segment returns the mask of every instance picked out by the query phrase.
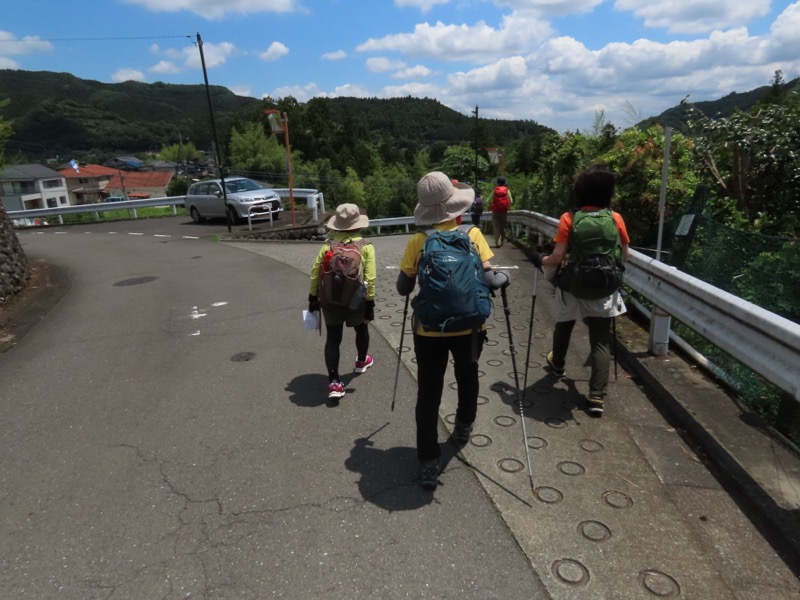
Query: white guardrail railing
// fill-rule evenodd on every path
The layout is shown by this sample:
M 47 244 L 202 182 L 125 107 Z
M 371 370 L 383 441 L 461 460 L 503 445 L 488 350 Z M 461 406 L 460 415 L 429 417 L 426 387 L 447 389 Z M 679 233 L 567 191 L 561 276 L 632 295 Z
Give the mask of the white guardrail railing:
M 796 401 L 800 401 L 800 325 L 717 288 L 637 251 L 631 250 L 624 277 L 625 284 L 652 302 L 658 309 L 651 311 L 650 351 L 657 354 L 668 347 L 670 339 L 676 337 L 669 331 L 669 316 L 675 318 L 787 393 Z M 508 220 L 514 237 L 520 238 L 520 228 L 538 235 L 540 244 L 553 239 L 559 220 L 531 211 L 511 211 Z M 406 233 L 414 228 L 413 217 L 370 220 L 370 227 L 380 232 L 384 227 L 405 227 Z M 490 215 L 484 214 L 481 220 L 491 220 Z
M 649 300 L 657 307 L 651 319 L 651 352 L 668 346 L 670 333 L 668 317 L 674 317 L 800 402 L 800 325 L 752 304 L 632 249 L 624 277 L 625 284 Z M 173 211 L 184 203 L 184 196 L 131 201 L 7 212 L 11 219 L 50 217 L 64 215 L 131 208 L 135 219 L 137 207 L 173 206 Z M 536 233 L 541 243 L 553 238 L 558 224 L 556 219 L 530 211 L 512 211 L 508 216 L 514 237 L 518 237 L 521 229 Z M 371 220 L 370 227 L 380 234 L 383 227 L 404 227 L 406 233 L 414 228 L 413 216 Z M 294 188 L 292 192 L 295 198 L 305 198 L 309 208 L 315 209 L 314 220 L 318 220 L 317 210 L 324 212 L 323 195 L 315 190 Z M 283 199 L 289 198 L 289 189 L 275 189 Z M 485 214 L 482 220 L 489 220 L 491 215 Z
M 103 212 L 130 209 L 134 219 L 138 219 L 137 209 L 149 207 L 157 207 L 172 206 L 172 214 L 177 214 L 177 208 L 184 206 L 185 196 L 171 196 L 165 197 L 131 200 L 115 202 L 98 203 L 16 211 L 7 211 L 9 218 L 14 222 L 23 222 L 27 225 L 40 224 L 26 222 L 51 217 L 56 218 L 59 224 L 63 224 L 63 215 L 95 213 L 96 220 L 100 220 L 99 214 Z M 299 200 L 314 210 L 313 220 L 318 220 L 318 210 L 325 211 L 323 194 L 314 189 L 304 188 L 293 188 L 290 193 L 289 188 L 269 188 L 277 193 L 284 201 L 292 197 L 296 205 Z M 248 226 L 252 228 L 252 224 L 248 218 Z M 284 203 L 284 212 L 288 208 Z
M 800 402 L 800 325 L 708 284 L 642 253 L 632 250 L 624 275 L 625 284 L 649 300 L 661 311 L 675 318 L 780 388 L 796 400 Z M 558 220 L 530 211 L 513 211 L 508 219 L 513 228 L 522 227 L 537 232 L 542 242 L 552 239 L 558 225 Z M 669 327 L 658 330 L 655 317 L 651 322 L 651 352 L 653 345 L 668 344 Z

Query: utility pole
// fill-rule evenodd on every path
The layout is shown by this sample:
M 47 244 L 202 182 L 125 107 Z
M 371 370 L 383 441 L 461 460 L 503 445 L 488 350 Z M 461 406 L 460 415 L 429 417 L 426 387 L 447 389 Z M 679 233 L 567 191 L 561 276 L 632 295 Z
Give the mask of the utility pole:
M 474 179 L 474 188 L 477 192 L 478 186 L 478 147 L 479 143 L 478 136 L 478 128 L 479 108 L 477 104 L 473 113 L 475 117 L 475 156 Z
M 230 211 L 228 207 L 225 180 L 225 170 L 220 156 L 219 147 L 210 92 L 205 60 L 204 58 L 203 45 L 199 31 L 196 37 L 201 59 L 202 68 L 204 77 L 205 88 L 210 117 L 214 147 L 214 157 L 218 170 L 222 191 L 228 230 L 230 232 L 232 228 Z

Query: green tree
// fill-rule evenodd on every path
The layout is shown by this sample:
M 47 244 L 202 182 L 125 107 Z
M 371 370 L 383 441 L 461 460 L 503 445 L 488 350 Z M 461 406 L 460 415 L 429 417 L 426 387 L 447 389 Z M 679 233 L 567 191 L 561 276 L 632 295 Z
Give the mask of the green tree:
M 485 177 L 489 169 L 489 162 L 479 154 L 476 161 L 476 154 L 474 150 L 466 146 L 450 146 L 445 151 L 441 163 L 438 168 L 452 178 L 467 183 L 474 181 L 476 174 L 476 164 L 477 162 L 477 178 Z
M 261 173 L 265 172 L 278 173 L 286 171 L 285 164 L 286 159 L 284 146 L 279 144 L 275 136 L 266 134 L 262 122 L 254 122 L 244 125 L 243 129 L 233 128 L 231 134 L 228 165 L 232 169 L 248 172 Z
M 724 119 L 710 119 L 692 106 L 690 112 L 692 129 L 696 146 L 695 153 L 705 179 L 710 182 L 719 198 L 733 200 L 729 207 L 742 215 L 741 223 L 750 223 L 751 228 L 764 234 L 796 236 L 800 233 L 800 118 L 800 93 L 796 90 L 787 95 L 783 103 L 757 106 L 751 113 L 737 112 Z M 726 220 L 737 217 L 733 214 L 717 215 Z

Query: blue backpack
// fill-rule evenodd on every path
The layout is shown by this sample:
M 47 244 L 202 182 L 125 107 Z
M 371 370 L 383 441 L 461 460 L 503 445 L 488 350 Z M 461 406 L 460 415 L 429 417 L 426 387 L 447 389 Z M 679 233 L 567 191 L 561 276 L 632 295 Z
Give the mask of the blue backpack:
M 458 229 L 450 231 L 429 230 L 421 252 L 418 268 L 419 291 L 411 302 L 415 317 L 426 331 L 449 332 L 480 328 L 492 312 L 491 290 L 485 282 L 482 262 L 467 232 L 475 225 L 461 225 Z

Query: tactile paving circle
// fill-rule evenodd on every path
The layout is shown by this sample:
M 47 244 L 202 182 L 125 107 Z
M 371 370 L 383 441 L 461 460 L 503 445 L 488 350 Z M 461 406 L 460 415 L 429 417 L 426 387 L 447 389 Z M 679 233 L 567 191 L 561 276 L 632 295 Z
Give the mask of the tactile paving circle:
M 516 424 L 516 419 L 509 416 L 501 415 L 494 418 L 493 421 L 495 424 L 501 427 L 508 427 L 512 426 Z
M 584 439 L 579 442 L 579 447 L 583 450 L 587 452 L 596 452 L 604 450 L 604 446 L 599 442 L 595 440 L 588 439 Z
M 558 489 L 547 486 L 540 486 L 535 489 L 536 497 L 545 504 L 560 504 L 563 500 L 563 494 Z
M 492 440 L 489 436 L 482 434 L 473 434 L 470 441 L 471 441 L 472 445 L 479 447 L 487 447 L 492 444 Z
M 510 458 L 504 458 L 499 460 L 497 464 L 500 469 L 505 472 L 510 473 L 515 473 L 520 471 L 524 469 L 524 466 L 522 462 L 516 459 Z
M 572 461 L 563 461 L 558 463 L 557 467 L 560 472 L 565 475 L 572 476 L 577 476 L 585 474 L 585 468 L 580 464 L 576 462 Z
M 554 562 L 552 566 L 552 571 L 555 577 L 564 583 L 574 586 L 584 586 L 589 582 L 590 576 L 588 569 L 580 562 L 574 559 L 564 558 Z
M 577 529 L 582 536 L 588 540 L 595 542 L 604 542 L 611 538 L 611 530 L 604 524 L 598 521 L 592 520 L 587 520 L 578 524 Z
M 639 573 L 639 582 L 650 592 L 654 595 L 661 598 L 672 598 L 680 596 L 681 592 L 680 586 L 676 580 L 669 575 L 660 571 L 651 569 L 646 569 Z
M 610 506 L 614 508 L 629 508 L 633 505 L 633 501 L 631 497 L 624 493 L 616 490 L 609 490 L 604 492 L 602 496 L 605 502 Z
M 559 429 L 567 427 L 567 423 L 563 419 L 557 418 L 547 418 L 544 422 L 548 427 Z
M 538 450 L 546 448 L 548 444 L 546 440 L 543 438 L 535 436 L 528 436 L 527 440 L 527 444 L 529 448 L 533 449 Z

